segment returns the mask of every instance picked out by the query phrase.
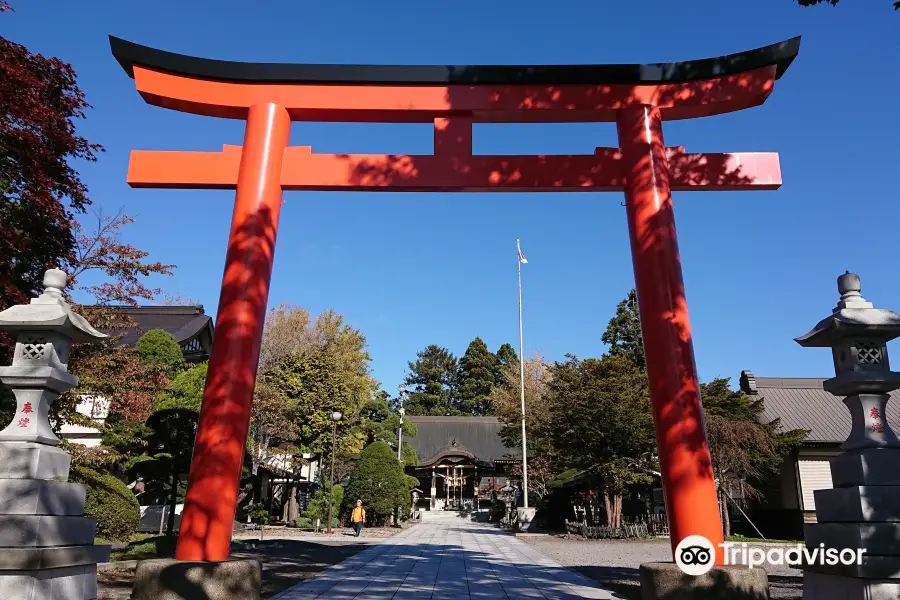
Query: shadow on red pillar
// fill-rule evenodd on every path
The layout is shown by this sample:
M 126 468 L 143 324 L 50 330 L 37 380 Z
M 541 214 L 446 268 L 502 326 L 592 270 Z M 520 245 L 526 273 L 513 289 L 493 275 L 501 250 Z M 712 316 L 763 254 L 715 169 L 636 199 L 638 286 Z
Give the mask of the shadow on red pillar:
M 291 120 L 285 108 L 271 103 L 251 106 L 248 114 L 231 229 L 210 362 L 190 471 L 176 554 L 176 559 L 216 561 L 228 559 L 250 416 L 263 326 L 267 304 L 282 194 L 281 179 L 284 151 L 288 144 Z
M 623 171 L 626 181 L 626 206 L 641 324 L 668 521 L 673 552 L 681 540 L 690 535 L 703 535 L 717 548 L 717 564 L 723 564 L 723 534 L 703 416 L 675 226 L 666 155 L 659 109 L 651 106 L 638 105 L 619 110 L 617 121 L 619 142 L 624 156 Z

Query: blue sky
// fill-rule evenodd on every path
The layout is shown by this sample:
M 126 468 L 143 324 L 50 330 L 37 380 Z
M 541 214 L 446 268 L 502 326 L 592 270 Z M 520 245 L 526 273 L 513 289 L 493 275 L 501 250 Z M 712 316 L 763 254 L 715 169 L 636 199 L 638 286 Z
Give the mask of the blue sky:
M 133 190 L 124 183 L 130 149 L 213 150 L 242 141 L 242 123 L 182 114 L 146 105 L 109 52 L 107 34 L 177 52 L 219 59 L 278 62 L 452 64 L 538 64 L 664 62 L 729 54 L 804 35 L 800 55 L 765 106 L 739 113 L 665 125 L 666 142 L 693 151 L 778 151 L 785 185 L 776 192 L 676 193 L 674 201 L 699 374 L 705 380 L 750 369 L 760 376 L 831 376 L 829 351 L 802 349 L 792 341 L 826 315 L 837 300 L 835 278 L 847 268 L 861 274 L 864 295 L 877 306 L 900 309 L 897 167 L 900 18 L 887 0 L 845 0 L 837 7 L 800 8 L 789 0 L 726 2 L 719 0 L 657 0 L 500 3 L 472 0 L 449 2 L 359 2 L 215 1 L 18 1 L 15 13 L 0 17 L 0 33 L 34 50 L 72 63 L 92 108 L 78 130 L 107 149 L 98 162 L 79 166 L 96 206 L 110 213 L 122 208 L 138 220 L 126 230 L 126 239 L 161 261 L 178 265 L 175 276 L 152 283 L 202 302 L 211 315 L 216 309 L 234 192 Z M 472 337 L 481 336 L 493 351 L 506 341 L 518 346 L 515 241 L 518 236 L 530 264 L 524 267 L 525 353 L 540 351 L 549 359 L 602 354 L 602 329 L 633 282 L 622 194 L 387 194 L 291 192 L 285 195 L 269 304 L 291 302 L 317 312 L 334 307 L 367 336 L 376 377 L 393 393 L 417 351 L 434 342 L 461 356 Z M 614 124 L 475 126 L 475 153 L 592 153 L 594 146 L 615 146 Z M 291 141 L 322 152 L 429 153 L 433 145 L 429 125 L 295 124 Z

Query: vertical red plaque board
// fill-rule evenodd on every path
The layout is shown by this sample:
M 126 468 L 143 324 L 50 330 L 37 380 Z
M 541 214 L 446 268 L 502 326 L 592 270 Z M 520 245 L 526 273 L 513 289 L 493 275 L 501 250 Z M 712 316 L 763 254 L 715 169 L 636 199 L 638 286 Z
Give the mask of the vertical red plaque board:
M 223 560 L 228 558 L 283 190 L 447 191 L 624 191 L 633 262 L 664 492 L 673 550 L 688 535 L 702 535 L 718 546 L 723 538 L 701 404 L 671 197 L 672 190 L 775 190 L 782 184 L 777 153 L 699 154 L 663 144 L 662 122 L 668 120 L 699 118 L 762 105 L 799 52 L 800 38 L 729 56 L 685 62 L 636 65 L 505 66 L 381 66 L 235 63 L 178 55 L 110 37 L 112 52 L 149 104 L 194 114 L 247 121 L 243 145 L 212 152 L 132 151 L 127 180 L 133 187 L 231 189 L 237 190 L 209 370 L 190 473 L 176 557 L 183 560 Z M 615 122 L 620 147 L 596 149 L 592 155 L 473 156 L 472 124 L 478 122 Z M 435 139 L 433 155 L 356 155 L 315 153 L 310 147 L 288 145 L 291 121 L 396 122 L 433 122 Z

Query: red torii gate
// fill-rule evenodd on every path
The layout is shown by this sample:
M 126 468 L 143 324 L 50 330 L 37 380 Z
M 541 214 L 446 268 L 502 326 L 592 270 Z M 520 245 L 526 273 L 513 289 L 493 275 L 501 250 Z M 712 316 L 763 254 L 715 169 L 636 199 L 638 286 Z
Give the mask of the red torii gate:
M 702 535 L 717 546 L 723 539 L 700 398 L 671 199 L 671 190 L 776 190 L 782 183 L 777 153 L 695 154 L 664 146 L 661 121 L 705 117 L 762 105 L 799 51 L 800 38 L 730 56 L 677 63 L 637 65 L 505 66 L 381 66 L 238 63 L 182 56 L 110 37 L 112 52 L 149 104 L 200 115 L 247 120 L 243 147 L 225 146 L 221 152 L 132 151 L 127 181 L 132 187 L 237 189 L 213 346 L 189 478 L 176 557 L 182 560 L 223 560 L 228 558 L 274 252 L 282 190 L 437 191 L 624 191 L 655 427 L 673 550 L 687 535 Z M 620 148 L 597 148 L 593 155 L 545 156 L 472 156 L 472 124 L 476 122 L 616 122 Z M 291 121 L 387 122 L 434 122 L 435 152 L 433 156 L 317 154 L 309 147 L 288 147 Z

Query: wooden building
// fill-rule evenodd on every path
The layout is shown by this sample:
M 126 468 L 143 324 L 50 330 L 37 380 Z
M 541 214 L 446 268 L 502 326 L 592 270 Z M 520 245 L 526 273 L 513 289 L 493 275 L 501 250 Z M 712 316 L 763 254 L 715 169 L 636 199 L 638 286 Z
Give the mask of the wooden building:
M 740 390 L 749 395 L 762 398 L 764 405 L 763 420 L 767 422 L 779 418 L 784 430 L 804 429 L 810 432 L 805 441 L 791 452 L 785 459 L 778 474 L 758 486 L 763 495 L 762 500 L 748 501 L 748 516 L 766 537 L 786 539 L 802 539 L 804 522 L 816 522 L 814 490 L 832 488 L 829 460 L 841 452 L 839 447 L 847 438 L 851 429 L 851 415 L 841 399 L 823 390 L 824 378 L 781 378 L 757 377 L 750 371 L 742 371 L 740 378 Z M 900 430 L 900 390 L 891 392 L 886 412 L 887 419 L 895 430 Z M 741 527 L 741 533 L 756 535 L 752 528 Z M 733 516 L 740 521 L 742 516 L 738 513 Z

